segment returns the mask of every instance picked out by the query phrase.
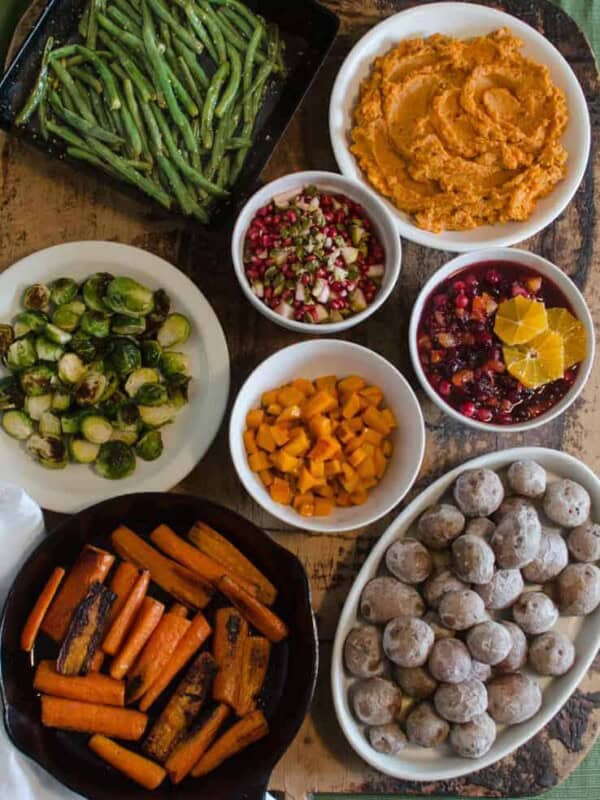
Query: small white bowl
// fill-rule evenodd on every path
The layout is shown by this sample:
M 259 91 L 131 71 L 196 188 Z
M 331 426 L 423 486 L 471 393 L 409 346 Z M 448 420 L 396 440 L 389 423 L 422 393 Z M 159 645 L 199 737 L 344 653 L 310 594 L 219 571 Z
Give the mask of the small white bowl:
M 361 83 L 371 72 L 374 59 L 386 53 L 402 40 L 417 37 L 427 37 L 437 33 L 459 38 L 467 38 L 486 34 L 506 26 L 524 42 L 523 54 L 549 67 L 551 80 L 565 92 L 569 111 L 569 121 L 561 141 L 568 153 L 567 176 L 549 195 L 538 202 L 532 216 L 526 221 L 483 226 L 467 231 L 448 231 L 437 234 L 417 227 L 408 215 L 400 211 L 388 201 L 384 202 L 393 215 L 400 234 L 411 241 L 436 249 L 461 252 L 492 246 L 510 246 L 533 236 L 556 219 L 573 197 L 584 175 L 588 160 L 591 140 L 589 114 L 585 97 L 576 76 L 563 56 L 543 35 L 515 17 L 495 9 L 474 3 L 459 2 L 421 3 L 415 7 L 391 16 L 371 29 L 352 49 L 340 69 L 331 94 L 329 114 L 330 136 L 336 159 L 342 174 L 369 185 L 350 148 L 349 135 L 353 125 L 353 115 Z
M 306 341 L 280 350 L 257 367 L 239 391 L 230 418 L 229 439 L 231 456 L 238 475 L 245 488 L 258 504 L 275 517 L 287 524 L 307 530 L 322 532 L 338 532 L 364 527 L 383 516 L 399 503 L 411 487 L 419 472 L 423 458 L 425 445 L 425 425 L 418 401 L 411 387 L 399 371 L 380 355 L 366 348 L 350 342 L 326 339 Z M 398 428 L 392 432 L 393 453 L 387 470 L 380 484 L 371 491 L 368 499 L 363 505 L 350 508 L 335 508 L 329 517 L 302 517 L 291 507 L 274 502 L 258 477 L 249 467 L 242 437 L 247 413 L 252 409 L 260 407 L 261 394 L 301 377 L 310 379 L 334 374 L 341 378 L 352 374 L 360 376 L 369 383 L 378 385 L 382 389 L 386 402 L 398 420 Z
M 467 426 L 481 430 L 508 433 L 530 430 L 545 424 L 565 412 L 581 392 L 590 375 L 595 353 L 595 331 L 590 311 L 582 294 L 570 278 L 554 264 L 540 256 L 527 251 L 510 248 L 490 248 L 458 256 L 451 260 L 435 273 L 423 287 L 413 307 L 409 329 L 409 348 L 413 367 L 424 390 L 432 401 L 443 411 Z M 430 384 L 421 365 L 417 345 L 418 327 L 425 302 L 440 284 L 455 273 L 462 272 L 465 268 L 487 261 L 504 261 L 522 264 L 534 270 L 542 276 L 550 279 L 563 293 L 573 309 L 574 315 L 584 324 L 587 340 L 587 354 L 579 368 L 577 378 L 568 392 L 559 402 L 545 413 L 531 420 L 511 425 L 502 425 L 482 422 L 466 417 L 446 403 Z
M 337 333 L 353 327 L 369 317 L 384 303 L 393 289 L 399 276 L 401 267 L 401 241 L 392 216 L 384 204 L 371 189 L 362 184 L 338 174 L 324 171 L 306 171 L 286 175 L 264 186 L 250 198 L 238 216 L 232 236 L 232 258 L 236 275 L 246 297 L 257 310 L 272 321 L 285 328 L 313 335 Z M 267 204 L 277 195 L 301 189 L 309 185 L 314 185 L 325 191 L 344 195 L 361 204 L 372 223 L 385 252 L 385 270 L 381 286 L 373 301 L 366 309 L 339 322 L 318 324 L 301 322 L 284 318 L 260 300 L 252 291 L 244 270 L 243 257 L 245 237 L 251 222 L 259 209 Z

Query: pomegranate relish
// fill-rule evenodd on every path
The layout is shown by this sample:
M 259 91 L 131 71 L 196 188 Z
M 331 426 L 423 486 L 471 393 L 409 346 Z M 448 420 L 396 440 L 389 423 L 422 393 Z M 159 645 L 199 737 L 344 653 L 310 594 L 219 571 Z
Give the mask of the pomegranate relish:
M 481 422 L 508 425 L 529 421 L 548 411 L 562 399 L 575 381 L 580 364 L 586 353 L 585 327 L 573 314 L 567 298 L 552 281 L 521 264 L 502 261 L 490 261 L 470 266 L 451 276 L 437 287 L 426 301 L 418 327 L 417 344 L 421 365 L 431 386 L 445 402 L 465 416 Z
M 285 318 L 307 323 L 335 323 L 366 309 L 373 301 L 380 288 L 385 269 L 385 253 L 371 221 L 360 204 L 343 195 L 324 192 L 313 186 L 306 186 L 302 190 L 276 196 L 256 213 L 247 232 L 244 245 L 244 269 L 253 293 L 266 305 Z

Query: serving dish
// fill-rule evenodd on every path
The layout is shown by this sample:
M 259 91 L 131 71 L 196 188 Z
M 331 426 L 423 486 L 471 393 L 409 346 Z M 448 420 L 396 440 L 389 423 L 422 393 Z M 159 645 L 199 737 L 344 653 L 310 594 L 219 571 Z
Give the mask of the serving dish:
M 185 531 L 199 518 L 219 530 L 281 588 L 274 610 L 289 622 L 290 638 L 274 649 L 264 697 L 264 709 L 272 732 L 257 745 L 198 782 L 190 779 L 176 789 L 166 784 L 152 795 L 158 799 L 170 797 L 191 798 L 197 796 L 201 786 L 206 796 L 226 800 L 263 800 L 271 770 L 297 733 L 312 698 L 317 668 L 317 642 L 307 577 L 299 561 L 252 524 L 233 512 L 204 500 L 187 496 L 146 493 L 113 499 L 88 509 L 71 518 L 48 536 L 27 561 L 14 582 L 5 607 L 1 626 L 0 683 L 4 704 L 6 729 L 14 744 L 70 788 L 93 800 L 121 800 L 151 796 L 147 792 L 106 767 L 88 751 L 87 737 L 44 729 L 39 722 L 39 702 L 29 681 L 23 681 L 23 674 L 31 671 L 30 657 L 19 650 L 20 630 L 31 606 L 31 598 L 41 589 L 54 565 L 71 563 L 85 542 L 107 547 L 111 531 L 124 521 L 141 536 L 149 535 L 159 518 L 168 520 L 175 530 Z M 37 644 L 32 657 L 33 664 L 44 657 L 43 646 Z
M 173 299 L 173 304 L 193 322 L 192 336 L 181 349 L 190 355 L 193 381 L 189 404 L 181 411 L 177 423 L 164 430 L 165 450 L 160 462 L 139 462 L 134 475 L 121 481 L 105 481 L 88 468 L 68 464 L 65 470 L 49 471 L 34 462 L 18 444 L 5 435 L 0 436 L 0 475 L 24 487 L 43 507 L 58 511 L 72 513 L 106 498 L 135 491 L 161 491 L 169 489 L 185 477 L 203 456 L 219 429 L 225 410 L 229 389 L 229 357 L 225 337 L 216 315 L 202 294 L 186 276 L 161 258 L 136 248 L 110 242 L 83 242 L 57 246 L 31 255 L 11 267 L 0 276 L 0 319 L 9 320 L 18 311 L 23 289 L 34 282 L 48 282 L 61 276 L 72 277 L 79 281 L 96 272 L 109 270 L 113 274 L 131 275 L 152 289 L 163 287 Z
M 409 349 L 414 370 L 426 394 L 440 409 L 467 426 L 481 430 L 504 432 L 517 432 L 534 429 L 559 416 L 567 410 L 581 393 L 590 375 L 595 355 L 595 331 L 590 311 L 582 294 L 572 280 L 558 267 L 546 259 L 528 251 L 511 248 L 489 248 L 458 256 L 451 260 L 435 273 L 422 288 L 413 307 L 409 329 Z M 523 265 L 555 284 L 572 307 L 573 313 L 585 326 L 587 351 L 584 359 L 579 365 L 575 381 L 565 395 L 547 411 L 528 421 L 510 424 L 499 424 L 483 422 L 465 416 L 443 400 L 427 379 L 419 357 L 417 343 L 419 324 L 426 302 L 438 286 L 454 274 L 472 265 L 480 264 L 491 261 L 509 262 Z
M 384 515 L 402 499 L 417 477 L 423 459 L 425 443 L 425 430 L 422 412 L 412 389 L 400 372 L 381 356 L 370 350 L 350 342 L 326 339 L 310 341 L 290 346 L 273 355 L 256 368 L 243 385 L 236 399 L 230 418 L 229 441 L 231 456 L 237 473 L 245 489 L 266 511 L 285 523 L 308 530 L 333 533 L 366 526 Z M 302 518 L 293 508 L 274 502 L 256 474 L 249 467 L 242 436 L 248 411 L 259 406 L 262 393 L 302 377 L 311 379 L 321 376 L 334 374 L 341 378 L 351 375 L 357 375 L 380 387 L 387 402 L 398 422 L 398 428 L 391 433 L 393 451 L 389 465 L 382 480 L 363 505 L 352 508 L 335 508 L 329 516 L 324 518 Z
M 391 16 L 371 29 L 353 48 L 340 69 L 331 94 L 329 116 L 330 136 L 336 159 L 342 174 L 365 183 L 365 178 L 349 148 L 349 134 L 352 126 L 353 112 L 362 80 L 369 75 L 374 59 L 388 51 L 401 40 L 413 37 L 426 37 L 437 33 L 463 38 L 486 34 L 505 26 L 524 41 L 524 54 L 548 66 L 551 78 L 567 95 L 570 117 L 562 142 L 568 153 L 567 176 L 548 196 L 539 201 L 533 214 L 526 222 L 512 222 L 465 231 L 448 231 L 437 234 L 418 228 L 406 215 L 384 200 L 394 217 L 400 234 L 410 240 L 429 247 L 456 252 L 463 252 L 485 247 L 512 245 L 533 235 L 556 219 L 572 198 L 584 175 L 590 148 L 590 126 L 588 108 L 580 85 L 566 60 L 546 38 L 521 20 L 495 9 L 472 3 L 426 3 Z
M 371 749 L 359 724 L 354 720 L 347 699 L 350 680 L 343 667 L 343 648 L 346 637 L 356 622 L 359 599 L 366 582 L 376 574 L 383 555 L 391 542 L 405 534 L 420 514 L 446 492 L 461 473 L 468 469 L 483 467 L 494 470 L 501 469 L 518 459 L 534 459 L 553 475 L 570 478 L 581 484 L 591 494 L 593 516 L 600 512 L 600 481 L 588 467 L 570 455 L 546 448 L 524 447 L 484 455 L 455 468 L 436 481 L 418 496 L 397 518 L 379 540 L 369 555 L 349 593 L 338 624 L 333 650 L 331 676 L 334 704 L 340 725 L 353 749 L 368 763 L 379 771 L 397 778 L 424 781 L 453 779 L 483 768 L 505 757 L 530 739 L 556 714 L 581 681 L 595 657 L 600 626 L 600 607 L 586 618 L 560 618 L 556 627 L 574 641 L 576 653 L 574 665 L 568 673 L 560 678 L 540 680 L 544 702 L 537 714 L 524 723 L 501 731 L 492 747 L 483 757 L 469 761 L 442 751 L 425 750 L 411 745 L 396 756 L 381 755 Z

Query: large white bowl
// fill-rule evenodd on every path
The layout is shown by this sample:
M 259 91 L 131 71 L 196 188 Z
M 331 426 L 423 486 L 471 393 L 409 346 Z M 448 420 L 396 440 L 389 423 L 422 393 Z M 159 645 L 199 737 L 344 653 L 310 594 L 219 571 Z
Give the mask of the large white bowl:
M 561 142 L 568 153 L 567 176 L 548 196 L 539 201 L 532 216 L 525 222 L 510 222 L 463 231 L 448 231 L 437 234 L 418 228 L 407 215 L 385 200 L 385 204 L 394 216 L 399 232 L 409 240 L 432 248 L 460 252 L 491 246 L 510 246 L 534 235 L 558 217 L 572 198 L 583 177 L 588 159 L 591 139 L 588 108 L 581 86 L 566 60 L 546 38 L 521 20 L 495 9 L 471 3 L 448 2 L 423 4 L 391 16 L 371 29 L 352 49 L 340 69 L 331 94 L 329 115 L 330 137 L 338 165 L 343 175 L 368 183 L 349 147 L 349 136 L 353 123 L 353 113 L 358 97 L 361 82 L 369 75 L 375 58 L 386 53 L 401 40 L 416 37 L 426 37 L 436 33 L 463 38 L 487 34 L 501 27 L 507 27 L 524 41 L 523 54 L 548 66 L 552 80 L 564 91 L 568 101 L 569 121 Z
M 245 488 L 258 504 L 275 517 L 287 524 L 307 530 L 323 532 L 337 532 L 363 527 L 380 518 L 400 502 L 417 477 L 423 459 L 425 443 L 425 426 L 420 406 L 412 389 L 400 372 L 381 356 L 366 348 L 349 342 L 334 340 L 311 340 L 282 349 L 258 366 L 243 385 L 237 397 L 231 414 L 229 435 L 231 456 L 237 473 Z M 386 402 L 398 421 L 398 428 L 392 432 L 393 453 L 387 470 L 380 484 L 371 491 L 369 498 L 363 505 L 350 508 L 335 508 L 330 516 L 309 518 L 300 516 L 292 507 L 274 502 L 258 477 L 249 467 L 242 439 L 246 415 L 252 409 L 260 406 L 261 394 L 301 377 L 311 379 L 333 374 L 341 378 L 352 374 L 361 376 L 369 383 L 378 385 L 382 389 Z
M 371 551 L 348 595 L 338 625 L 333 648 L 331 678 L 335 710 L 344 733 L 356 753 L 377 770 L 397 778 L 418 781 L 448 780 L 472 773 L 489 765 L 508 755 L 535 735 L 559 710 L 584 677 L 596 654 L 600 635 L 600 606 L 587 618 L 561 617 L 555 627 L 569 636 L 574 642 L 576 654 L 573 668 L 561 678 L 537 678 L 543 690 L 543 705 L 535 716 L 518 725 L 500 729 L 496 741 L 487 754 L 477 759 L 464 759 L 452 754 L 448 748 L 426 749 L 411 745 L 395 756 L 377 753 L 368 744 L 363 727 L 353 717 L 348 701 L 348 690 L 354 680 L 346 673 L 343 663 L 343 650 L 346 637 L 357 622 L 360 596 L 366 583 L 376 575 L 386 550 L 393 541 L 404 536 L 423 511 L 436 502 L 450 489 L 458 475 L 467 469 L 483 467 L 498 471 L 518 459 L 534 459 L 556 476 L 573 479 L 585 487 L 592 497 L 592 518 L 600 519 L 600 481 L 588 467 L 570 455 L 545 448 L 528 447 L 507 450 L 478 457 L 451 471 L 436 481 L 418 496 L 393 522 Z
M 399 276 L 401 267 L 401 242 L 392 216 L 380 198 L 363 184 L 338 174 L 324 171 L 306 171 L 286 175 L 264 186 L 250 198 L 238 216 L 232 236 L 232 258 L 236 275 L 245 296 L 256 309 L 271 321 L 288 329 L 313 335 L 324 335 L 343 331 L 355 326 L 369 317 L 385 302 L 393 289 Z M 361 204 L 372 223 L 385 252 L 385 270 L 381 286 L 372 303 L 364 310 L 336 323 L 311 324 L 285 318 L 275 312 L 253 293 L 245 273 L 243 259 L 244 241 L 251 222 L 259 209 L 270 202 L 276 195 L 298 190 L 312 184 L 323 190 L 344 195 Z
M 572 280 L 557 266 L 540 256 L 528 251 L 510 248 L 491 248 L 458 256 L 447 263 L 432 276 L 422 288 L 413 307 L 409 329 L 409 348 L 413 367 L 424 390 L 431 400 L 443 411 L 467 426 L 481 430 L 508 433 L 530 430 L 545 424 L 565 412 L 580 394 L 589 377 L 593 364 L 595 353 L 595 329 L 590 311 L 582 294 Z M 436 392 L 427 379 L 419 358 L 417 343 L 418 328 L 424 305 L 437 286 L 444 282 L 447 278 L 471 265 L 479 264 L 487 261 L 505 261 L 523 264 L 551 280 L 563 293 L 571 305 L 575 316 L 584 324 L 587 341 L 587 354 L 579 368 L 577 378 L 565 396 L 554 406 L 545 413 L 531 420 L 511 425 L 503 425 L 480 422 L 465 416 L 451 406 Z
M 82 281 L 91 274 L 101 272 L 130 276 L 152 289 L 164 288 L 171 298 L 173 309 L 186 315 L 192 321 L 192 334 L 186 344 L 177 348 L 190 354 L 192 378 L 189 404 L 179 412 L 174 423 L 163 429 L 164 451 L 159 460 L 147 463 L 138 458 L 135 472 L 126 479 L 113 481 L 102 478 L 89 466 L 70 464 L 64 469 L 55 471 L 43 468 L 26 453 L 23 446 L 0 430 L 0 478 L 22 486 L 44 508 L 72 514 L 90 505 L 115 496 L 135 492 L 169 490 L 183 479 L 204 455 L 218 431 L 225 411 L 229 390 L 229 357 L 225 337 L 214 311 L 197 287 L 182 273 L 163 259 L 137 248 L 110 242 L 80 242 L 56 246 L 36 253 L 15 264 L 0 276 L 0 321 L 9 321 L 21 309 L 20 300 L 24 289 L 34 282 L 48 283 L 62 275 Z

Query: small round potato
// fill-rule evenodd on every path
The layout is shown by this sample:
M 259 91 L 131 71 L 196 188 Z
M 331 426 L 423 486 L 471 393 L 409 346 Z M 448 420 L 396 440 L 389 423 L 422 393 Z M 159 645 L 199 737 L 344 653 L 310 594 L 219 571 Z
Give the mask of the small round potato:
M 467 584 L 460 580 L 448 569 L 442 568 L 428 579 L 425 583 L 423 588 L 423 592 L 427 605 L 432 609 L 436 610 L 443 595 L 450 591 L 457 591 L 469 588 Z
M 471 666 L 471 672 L 469 677 L 477 679 L 486 684 L 490 679 L 492 675 L 492 667 L 488 664 L 486 664 L 476 659 L 472 659 Z
M 406 747 L 407 740 L 405 735 L 397 723 L 389 723 L 388 724 L 373 726 L 368 728 L 367 735 L 372 748 L 378 752 L 392 755 L 398 753 Z
M 508 656 L 512 645 L 511 637 L 507 630 L 498 622 L 489 620 L 476 625 L 468 631 L 466 642 L 472 657 L 488 665 L 494 665 L 499 663 Z
M 382 674 L 385 668 L 385 658 L 382 641 L 382 635 L 379 629 L 373 625 L 363 625 L 353 629 L 349 634 L 344 645 L 344 659 L 346 667 L 351 674 L 357 677 L 364 678 L 376 677 Z
M 434 642 L 434 633 L 430 626 L 421 619 L 414 617 L 399 617 L 392 620 L 386 625 L 383 636 L 383 646 L 385 654 L 393 663 L 403 667 L 416 667 L 421 666 L 426 662 Z
M 494 610 L 500 610 L 510 607 L 516 600 L 522 592 L 524 585 L 523 579 L 521 573 L 518 569 L 502 569 L 495 572 L 490 582 L 474 587 L 483 600 L 486 608 Z
M 391 619 L 402 615 L 421 616 L 425 609 L 423 601 L 420 595 L 413 587 L 399 581 L 395 577 L 381 576 L 369 581 L 363 590 L 360 603 L 360 610 L 363 617 L 369 622 L 377 624 L 387 623 Z
M 469 535 L 473 535 L 485 539 L 489 538 L 492 534 L 496 526 L 492 520 L 486 517 L 477 517 L 470 519 L 466 526 L 465 533 Z
M 468 589 L 448 592 L 443 595 L 438 607 L 438 611 L 442 622 L 445 626 L 453 630 L 465 630 L 484 620 L 486 616 L 483 600 L 477 593 Z
M 432 549 L 443 549 L 464 530 L 465 518 L 461 511 L 453 504 L 443 503 L 431 507 L 424 512 L 418 521 L 418 530 L 421 541 L 428 547 Z
M 423 617 L 424 621 L 428 623 L 434 632 L 435 639 L 447 638 L 451 638 L 455 636 L 455 631 L 446 627 L 442 623 L 438 613 L 435 611 L 429 610 Z
M 431 674 L 436 680 L 446 683 L 460 683 L 468 678 L 471 672 L 472 664 L 468 649 L 461 640 L 454 638 L 443 638 L 437 640 L 433 646 L 428 661 L 428 667 Z
M 359 721 L 368 725 L 384 725 L 392 722 L 401 708 L 402 698 L 401 690 L 392 682 L 379 677 L 358 680 L 351 688 L 350 699 L 354 714 Z
M 590 614 L 600 603 L 600 569 L 593 564 L 585 563 L 569 564 L 558 577 L 557 581 L 558 597 L 558 605 L 562 614 L 568 616 L 572 615 L 576 616 Z
M 455 539 L 452 545 L 452 560 L 453 570 L 460 579 L 468 583 L 483 584 L 488 583 L 492 578 L 494 571 L 494 553 L 490 546 L 481 538 L 471 534 L 464 534 Z
M 524 508 L 535 509 L 530 500 L 513 494 L 512 496 L 506 497 L 494 515 L 494 520 L 497 524 L 507 514 L 512 512 L 519 511 Z
M 572 530 L 568 538 L 568 549 L 575 560 L 582 562 L 594 562 L 600 560 L 600 524 L 588 522 Z
M 438 682 L 433 678 L 425 668 L 421 667 L 396 667 L 394 670 L 394 675 L 397 682 L 404 692 L 411 697 L 419 699 L 424 699 L 432 695 L 438 686 Z
M 551 630 L 535 638 L 531 644 L 529 651 L 529 660 L 532 667 L 541 675 L 559 676 L 568 672 L 572 666 L 575 658 L 575 650 L 572 642 L 566 635 L 558 631 Z
M 488 469 L 481 468 L 464 471 L 457 479 L 454 486 L 454 499 L 461 510 L 467 517 L 485 517 L 495 512 L 500 505 L 504 497 L 504 488 L 500 479 L 496 473 Z
M 543 527 L 540 545 L 536 556 L 530 563 L 523 567 L 522 574 L 528 582 L 542 584 L 555 579 L 566 566 L 569 560 L 567 546 L 559 529 Z
M 408 739 L 413 743 L 425 748 L 436 747 L 444 743 L 447 738 L 449 731 L 449 724 L 435 712 L 431 704 L 427 702 L 423 702 L 418 705 L 409 715 L 406 721 L 406 728 Z
M 496 725 L 488 713 L 484 712 L 465 724 L 454 724 L 451 728 L 449 741 L 454 751 L 463 758 L 478 758 L 488 753 L 496 738 Z
M 465 723 L 470 721 L 481 713 L 485 712 L 488 704 L 488 697 L 486 687 L 482 682 L 474 678 L 470 678 L 458 684 L 441 684 L 434 696 L 434 704 L 437 711 L 442 717 L 450 722 L 459 723 Z
M 536 556 L 539 549 L 541 538 L 541 526 L 538 515 L 533 507 L 524 507 L 519 510 L 507 513 L 500 521 L 491 538 L 491 545 L 496 557 L 499 567 L 505 569 L 521 568 L 533 560 Z
M 549 519 L 559 525 L 570 528 L 576 527 L 584 524 L 588 518 L 590 512 L 591 500 L 588 491 L 579 484 L 569 479 L 563 479 L 550 483 L 544 497 L 543 507 L 546 514 Z
M 534 716 L 540 708 L 542 703 L 542 695 L 539 685 L 533 679 L 520 672 L 495 677 L 488 685 L 488 693 L 489 701 L 488 712 L 497 723 L 511 725 L 520 723 Z
M 553 627 L 558 618 L 559 612 L 552 599 L 542 592 L 523 592 L 512 608 L 513 619 L 525 633 L 531 635 L 543 633 Z
M 508 632 L 511 638 L 511 648 L 507 656 L 500 663 L 495 666 L 495 672 L 498 674 L 507 674 L 519 671 L 527 662 L 528 644 L 526 636 L 518 625 L 510 621 L 503 621 L 501 624 Z
M 508 481 L 511 488 L 516 494 L 531 498 L 541 497 L 544 493 L 546 489 L 546 472 L 544 468 L 536 462 L 532 460 L 521 460 L 510 465 L 507 474 Z
M 409 584 L 419 584 L 428 578 L 432 569 L 432 558 L 426 547 L 418 541 L 414 539 L 407 538 L 398 540 L 391 545 L 386 552 L 385 561 L 388 570 L 398 579 Z

